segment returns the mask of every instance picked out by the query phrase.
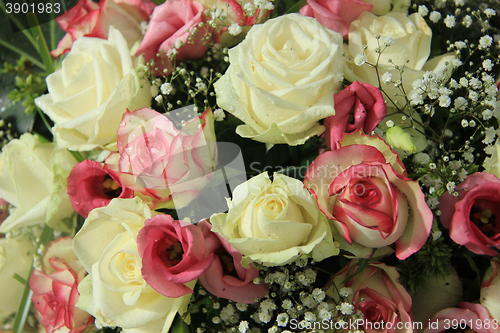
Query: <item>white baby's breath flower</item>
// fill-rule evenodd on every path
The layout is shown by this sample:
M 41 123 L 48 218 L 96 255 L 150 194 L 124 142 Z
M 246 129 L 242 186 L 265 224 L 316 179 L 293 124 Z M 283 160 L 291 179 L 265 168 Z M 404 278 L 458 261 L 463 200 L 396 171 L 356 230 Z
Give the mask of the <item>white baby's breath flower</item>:
M 455 18 L 453 15 L 447 15 L 445 19 L 444 20 L 445 25 L 449 28 L 453 28 L 454 27 L 456 23 L 456 19 Z
M 157 103 L 162 103 L 163 101 L 163 97 L 162 95 L 158 95 L 154 98 Z
M 493 114 L 493 112 L 489 109 L 487 109 L 482 112 L 483 120 L 488 120 L 492 118 Z
M 462 65 L 463 64 L 461 60 L 457 58 L 453 58 L 455 59 L 451 59 L 453 60 L 451 61 L 454 67 L 458 67 Z
M 465 3 L 465 1 L 463 0 L 455 0 L 455 5 L 458 7 L 460 7 L 464 5 Z
M 174 48 L 167 50 L 167 54 L 166 54 L 169 59 L 173 59 L 178 53 L 178 50 Z
M 282 313 L 278 315 L 276 319 L 277 325 L 281 327 L 286 327 L 286 326 L 288 323 L 289 317 L 287 313 Z
M 239 326 L 238 329 L 240 333 L 246 333 L 249 327 L 249 323 L 246 321 L 242 321 Z
M 223 110 L 219 108 L 215 110 L 213 114 L 214 116 L 214 120 L 216 121 L 220 121 L 224 120 L 225 116 L 225 114 Z
M 491 71 L 493 67 L 493 64 L 491 60 L 489 59 L 485 59 L 487 60 L 484 60 L 482 64 L 483 68 L 487 71 Z
M 351 304 L 346 302 L 342 302 L 340 306 L 340 312 L 344 315 L 350 315 L 354 313 L 354 306 Z
M 354 59 L 354 63 L 358 66 L 361 66 L 366 63 L 366 56 L 362 54 L 357 54 Z
M 463 77 L 462 76 L 459 80 L 460 85 L 463 87 L 468 87 L 469 82 L 468 82 L 467 78 Z
M 240 25 L 236 23 L 232 23 L 228 28 L 228 32 L 232 35 L 235 36 L 241 33 L 242 31 L 242 29 Z
M 448 107 L 451 103 L 451 98 L 449 96 L 445 95 L 441 95 L 438 100 L 439 100 L 439 105 L 442 107 Z
M 414 158 L 416 162 L 422 164 L 426 164 L 430 162 L 430 158 L 428 154 L 421 152 L 415 155 L 414 154 Z
M 487 35 L 483 36 L 482 36 L 479 41 L 479 48 L 482 49 L 486 49 L 490 47 L 492 45 L 493 39 L 491 36 Z
M 466 15 L 466 17 L 465 15 L 462 21 L 462 24 L 467 28 L 468 28 L 472 25 L 473 21 L 470 15 Z
M 468 45 L 464 42 L 462 41 L 458 41 L 454 43 L 454 46 L 458 49 L 460 50 L 466 48 L 467 46 Z
M 381 78 L 382 80 L 385 84 L 389 84 L 391 82 L 392 78 L 392 74 L 388 72 L 385 72 L 382 76 Z
M 488 18 L 493 16 L 496 15 L 496 11 L 494 9 L 488 8 L 483 12 L 487 15 Z
M 163 95 L 168 95 L 172 92 L 173 88 L 173 87 L 171 83 L 165 82 L 160 86 L 160 90 Z
M 461 97 L 457 97 L 454 102 L 454 107 L 459 110 L 464 110 L 465 108 L 468 104 L 467 100 L 463 97 L 459 96 Z
M 433 11 L 432 13 L 431 11 L 429 18 L 433 23 L 438 23 L 442 16 L 441 13 L 437 11 Z
M 429 12 L 428 8 L 424 5 L 420 5 L 418 8 L 418 13 L 423 17 L 425 17 Z
M 347 297 L 352 294 L 352 289 L 348 287 L 344 287 L 339 290 L 339 295 L 343 297 Z

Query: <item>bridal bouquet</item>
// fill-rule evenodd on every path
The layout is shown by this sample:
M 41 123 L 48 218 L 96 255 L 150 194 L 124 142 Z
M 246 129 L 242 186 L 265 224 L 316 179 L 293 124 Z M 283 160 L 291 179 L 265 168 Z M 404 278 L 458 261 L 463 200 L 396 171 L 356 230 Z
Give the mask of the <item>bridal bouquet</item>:
M 500 106 L 497 99 L 500 73 L 500 3 L 496 0 L 99 0 L 27 2 L 0 0 L 3 27 L 0 45 L 4 62 L 0 84 L 0 206 L 0 330 L 16 332 L 106 332 L 145 333 L 257 332 L 434 333 L 452 330 L 498 333 L 500 317 Z

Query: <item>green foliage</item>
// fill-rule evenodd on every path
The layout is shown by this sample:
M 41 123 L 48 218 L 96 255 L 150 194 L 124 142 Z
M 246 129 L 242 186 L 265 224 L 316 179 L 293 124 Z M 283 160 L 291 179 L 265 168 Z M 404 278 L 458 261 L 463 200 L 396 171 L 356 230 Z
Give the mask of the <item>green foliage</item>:
M 15 74 L 15 88 L 8 93 L 8 98 L 14 103 L 21 103 L 25 110 L 26 115 L 31 115 L 36 109 L 34 99 L 46 92 L 45 73 L 35 72 L 33 64 L 23 57 L 17 60 L 15 65 L 8 62 L 4 62 L 4 68 L 0 69 L 0 72 L 6 74 Z

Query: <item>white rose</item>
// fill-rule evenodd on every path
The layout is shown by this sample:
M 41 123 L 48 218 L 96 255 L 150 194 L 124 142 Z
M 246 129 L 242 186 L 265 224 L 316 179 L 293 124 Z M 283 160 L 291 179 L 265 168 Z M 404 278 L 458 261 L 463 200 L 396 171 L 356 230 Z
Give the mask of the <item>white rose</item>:
M 487 308 L 489 313 L 493 319 L 500 320 L 500 301 L 498 297 L 500 290 L 499 263 L 500 262 L 498 258 L 494 258 L 490 261 L 491 265 L 488 269 L 485 274 L 481 285 L 480 298 L 480 304 Z
M 167 332 L 177 312 L 184 312 L 189 301 L 190 295 L 177 298 L 168 298 L 158 293 L 147 284 L 141 275 L 142 261 L 138 253 L 136 238 L 139 231 L 144 225 L 145 220 L 151 217 L 152 211 L 138 198 L 132 199 L 113 199 L 108 206 L 95 209 L 91 211 L 83 226 L 74 239 L 73 246 L 74 251 L 81 263 L 89 273 L 78 286 L 80 296 L 77 307 L 93 315 L 97 326 L 121 327 L 125 333 L 148 333 Z
M 243 137 L 270 144 L 285 143 L 292 145 L 302 144 L 312 136 L 321 134 L 325 129 L 317 121 L 335 114 L 333 95 L 339 88 L 342 77 L 344 60 L 341 55 L 343 39 L 341 35 L 320 25 L 315 19 L 296 14 L 289 14 L 272 19 L 263 24 L 253 26 L 242 43 L 229 50 L 230 65 L 224 76 L 215 84 L 218 105 L 242 120 L 245 124 L 238 127 L 236 132 Z
M 491 156 L 486 158 L 483 164 L 484 169 L 485 167 L 485 172 L 491 173 L 492 174 L 500 178 L 500 165 L 499 161 L 500 151 L 500 141 L 498 140 L 497 140 L 494 146 L 494 148 L 493 152 Z
M 271 183 L 267 171 L 234 188 L 232 201 L 228 200 L 229 212 L 211 216 L 212 230 L 228 240 L 231 245 L 245 255 L 243 261 L 245 265 L 252 261 L 256 261 L 268 266 L 284 265 L 304 255 L 310 255 L 317 261 L 338 254 L 338 249 L 333 239 L 327 219 L 319 210 L 312 195 L 305 189 L 302 182 L 290 177 L 275 173 Z
M 142 66 L 135 68 L 127 43 L 119 31 L 110 27 L 108 40 L 97 38 L 82 37 L 76 40 L 67 56 L 62 63 L 62 68 L 47 77 L 47 85 L 49 93 L 34 100 L 36 105 L 51 118 L 55 124 L 52 130 L 56 140 L 61 147 L 82 151 L 91 150 L 97 147 L 103 147 L 116 141 L 116 135 L 122 116 L 128 108 L 132 111 L 138 108 L 149 106 L 151 98 L 148 83 L 140 79 L 138 72 Z
M 346 72 L 346 78 L 350 81 L 358 80 L 379 87 L 379 82 L 383 82 L 382 75 L 388 72 L 392 75 L 392 81 L 400 81 L 400 72 L 394 66 L 405 67 L 402 76 L 402 83 L 407 95 L 410 95 L 413 81 L 421 78 L 426 71 L 433 71 L 440 75 L 448 69 L 447 65 L 455 56 L 451 54 L 446 54 L 429 60 L 432 31 L 420 14 L 415 13 L 408 16 L 403 13 L 391 13 L 379 17 L 369 12 L 363 12 L 356 21 L 352 22 L 349 32 L 348 43 L 348 52 L 352 58 L 359 54 L 365 54 L 367 63 L 378 64 L 378 77 L 375 68 L 367 64 L 359 66 L 351 63 Z M 394 102 L 396 101 L 401 108 L 407 102 L 400 89 L 392 83 L 380 86 Z M 379 48 L 383 53 L 378 53 Z M 388 106 L 393 106 L 389 101 Z
M 22 284 L 13 277 L 16 273 L 27 280 L 32 263 L 34 248 L 30 240 L 23 238 L 15 239 L 1 238 L 0 243 L 0 301 L 0 324 L 10 315 L 17 311 L 18 306 L 24 287 Z
M 73 209 L 67 192 L 66 179 L 72 168 L 77 162 L 67 150 L 58 148 L 55 143 L 43 143 L 38 136 L 27 133 L 22 135 L 20 139 L 13 140 L 3 147 L 0 157 L 0 196 L 15 207 L 0 226 L 0 232 L 5 233 L 15 228 L 46 223 L 60 231 L 73 232 L 76 215 Z

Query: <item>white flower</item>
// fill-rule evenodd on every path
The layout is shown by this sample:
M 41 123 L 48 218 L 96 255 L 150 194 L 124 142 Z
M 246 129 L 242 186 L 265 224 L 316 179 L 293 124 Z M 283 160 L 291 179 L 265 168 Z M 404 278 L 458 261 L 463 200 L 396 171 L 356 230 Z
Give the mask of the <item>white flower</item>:
M 471 99 L 473 101 L 477 101 L 479 97 L 478 93 L 474 91 L 470 91 L 469 93 L 469 97 L 468 95 L 469 99 Z
M 445 19 L 444 20 L 445 25 L 449 28 L 453 28 L 455 25 L 456 21 L 455 16 L 451 15 L 447 15 Z
M 441 95 L 438 100 L 439 100 L 439 105 L 442 107 L 448 107 L 451 103 L 451 98 L 449 96 L 445 95 Z
M 177 49 L 181 48 L 184 44 L 181 39 L 176 39 L 174 43 L 174 47 Z
M 459 80 L 460 85 L 463 87 L 467 87 L 469 83 L 467 79 L 468 78 L 463 77 L 462 76 Z
M 380 40 L 384 46 L 390 46 L 395 44 L 395 40 L 392 38 L 388 36 L 381 36 Z
M 235 130 L 240 136 L 269 144 L 286 143 L 292 145 L 302 144 L 309 138 L 324 132 L 324 128 L 318 121 L 335 113 L 332 96 L 339 88 L 343 73 L 344 60 L 342 56 L 342 35 L 324 27 L 315 19 L 294 13 L 285 15 L 269 20 L 262 24 L 252 26 L 244 41 L 229 50 L 229 59 L 230 65 L 226 72 L 214 85 L 217 96 L 217 105 L 245 122 Z M 312 47 L 300 51 L 305 42 Z M 292 87 L 289 91 L 283 85 Z
M 458 67 L 462 65 L 463 64 L 461 60 L 457 58 L 453 59 L 452 62 L 453 66 Z
M 225 114 L 223 110 L 219 108 L 214 111 L 214 117 L 215 121 L 221 121 L 225 119 Z
M 481 88 L 482 86 L 482 82 L 478 79 L 474 77 L 473 77 L 469 80 L 469 84 L 473 89 L 477 90 Z
M 388 72 L 386 72 L 382 75 L 381 80 L 382 78 L 382 82 L 386 83 L 384 84 L 389 84 L 391 82 L 392 78 L 392 74 Z
M 366 56 L 363 54 L 359 54 L 355 56 L 354 62 L 357 66 L 361 66 L 366 63 Z
M 172 92 L 173 88 L 172 84 L 167 82 L 165 82 L 160 86 L 160 90 L 162 94 L 167 95 L 168 95 Z
M 414 158 L 416 162 L 422 164 L 426 164 L 430 162 L 430 158 L 428 154 L 421 152 L 415 155 L 414 154 Z
M 496 131 L 494 127 L 487 127 L 489 128 L 485 128 L 485 137 L 482 141 L 483 143 L 488 144 L 492 143 L 494 140 L 496 136 Z
M 451 78 L 449 82 L 449 86 L 454 89 L 458 89 L 460 86 L 456 80 L 452 78 Z
M 464 110 L 468 104 L 467 100 L 463 97 L 459 96 L 461 97 L 457 97 L 454 102 L 454 107 L 459 110 Z
M 479 41 L 479 48 L 481 49 L 485 49 L 489 48 L 492 44 L 493 40 L 493 38 L 488 35 L 484 35 L 486 36 L 482 36 Z
M 343 315 L 350 315 L 354 313 L 354 306 L 351 304 L 346 302 L 342 302 L 340 306 L 340 310 Z
M 466 48 L 467 46 L 468 45 L 464 42 L 462 41 L 458 41 L 454 43 L 454 46 L 458 49 L 460 50 Z
M 427 203 L 431 209 L 435 209 L 437 206 L 438 208 L 439 202 L 438 198 L 434 197 L 432 197 L 427 200 Z
M 424 5 L 420 5 L 418 8 L 418 12 L 421 16 L 425 17 L 429 12 L 428 8 Z
M 437 11 L 433 11 L 432 13 L 431 11 L 429 18 L 433 23 L 437 23 L 442 17 L 441 13 Z
M 462 24 L 467 28 L 468 28 L 472 25 L 473 21 L 471 17 L 472 16 L 467 15 L 463 17 Z
M 456 185 L 456 183 L 454 182 L 448 182 L 446 186 L 447 190 L 451 193 L 454 192 Z
M 464 181 L 468 174 L 468 172 L 464 169 L 462 168 L 458 175 L 459 176 L 459 180 L 462 182 Z
M 493 67 L 493 64 L 491 60 L 489 59 L 485 59 L 487 60 L 484 60 L 482 64 L 483 68 L 487 71 L 491 71 Z
M 482 112 L 483 120 L 488 120 L 492 118 L 493 114 L 493 112 L 489 109 L 487 109 Z
M 162 95 L 158 95 L 154 98 L 157 103 L 162 103 L 163 101 L 163 97 Z
M 282 313 L 278 315 L 276 321 L 278 325 L 278 326 L 282 327 L 286 327 L 286 326 L 288 323 L 289 317 L 287 313 Z
M 123 115 L 128 108 L 132 110 L 150 106 L 152 95 L 149 94 L 149 83 L 142 82 L 139 73 L 139 68 L 134 65 L 135 58 L 131 57 L 127 43 L 120 31 L 110 27 L 108 39 L 85 37 L 78 38 L 73 44 L 72 49 L 63 60 L 61 69 L 54 72 L 46 78 L 49 93 L 35 99 L 36 105 L 53 120 L 54 124 L 52 130 L 59 147 L 73 150 L 86 151 L 99 147 L 103 148 L 109 144 L 116 143 L 116 135 Z
M 488 8 L 483 12 L 488 16 L 486 17 L 491 17 L 495 15 L 496 15 L 496 11 L 494 9 Z
M 465 3 L 465 1 L 463 0 L 455 0 L 455 5 L 458 7 L 463 6 Z
M 238 329 L 240 333 L 246 333 L 249 327 L 249 323 L 246 321 L 242 321 L 239 326 Z
M 309 322 L 313 322 L 317 319 L 315 314 L 309 311 L 304 314 L 304 319 Z
M 393 120 L 387 120 L 386 122 L 386 126 L 389 127 L 393 127 L 395 125 Z
M 472 163 L 474 159 L 474 155 L 470 152 L 466 151 L 468 152 L 464 152 L 462 155 L 465 160 L 471 163 Z
M 228 31 L 231 35 L 235 36 L 241 33 L 242 31 L 242 30 L 241 26 L 237 23 L 233 23 L 228 27 Z
M 347 297 L 352 294 L 352 289 L 348 287 L 342 287 L 339 291 L 339 295 L 343 297 Z

